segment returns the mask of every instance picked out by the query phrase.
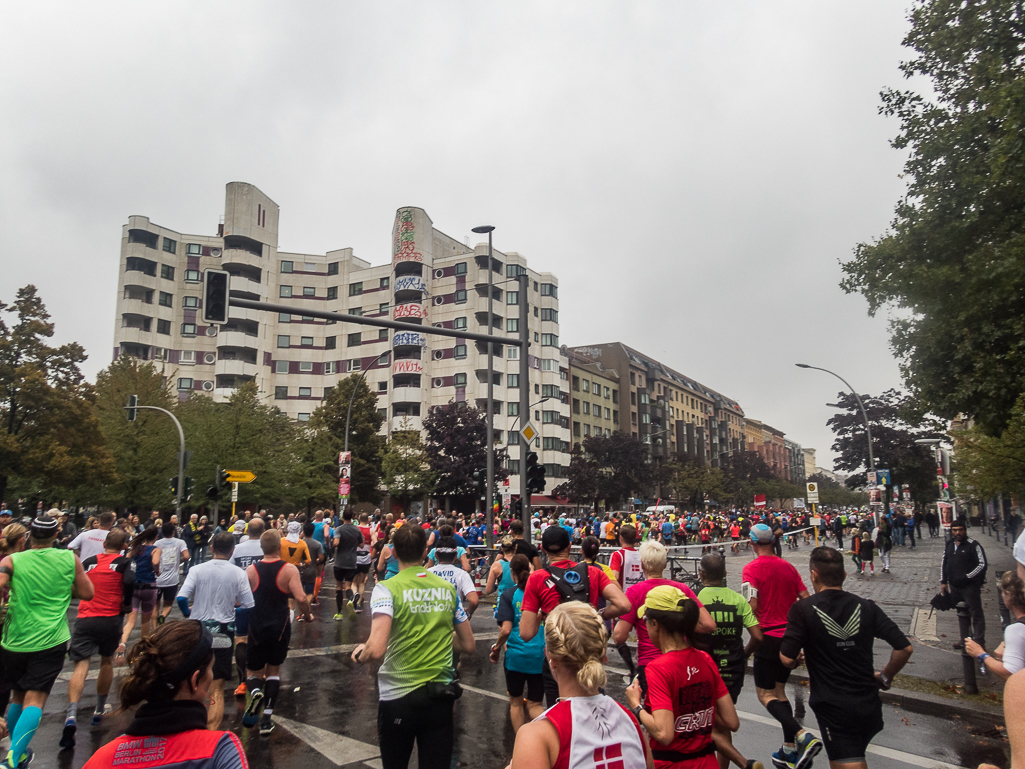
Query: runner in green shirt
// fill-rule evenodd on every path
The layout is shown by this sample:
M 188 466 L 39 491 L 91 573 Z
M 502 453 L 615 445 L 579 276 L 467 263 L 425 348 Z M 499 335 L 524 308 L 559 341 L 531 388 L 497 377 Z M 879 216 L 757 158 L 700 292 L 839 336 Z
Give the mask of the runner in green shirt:
M 721 677 L 735 704 L 743 687 L 747 660 L 762 640 L 763 635 L 757 619 L 748 603 L 740 594 L 726 586 L 726 565 L 724 557 L 718 552 L 703 555 L 699 568 L 699 575 L 704 586 L 698 594 L 698 601 L 704 605 L 716 623 L 716 630 L 711 634 L 699 636 L 698 648 L 710 653 L 718 668 Z M 726 769 L 731 761 L 745 769 L 761 769 L 761 762 L 746 759 L 733 745 L 730 731 L 716 727 L 713 732 L 720 768 Z M 750 639 L 745 648 L 742 632 L 745 628 L 749 631 Z
M 59 510 L 53 509 L 33 520 L 30 529 L 31 549 L 6 556 L 0 563 L 0 591 L 9 584 L 10 596 L 0 652 L 5 678 L 12 688 L 12 698 L 7 717 L 8 727 L 11 733 L 11 749 L 0 765 L 0 769 L 10 769 L 27 766 L 33 757 L 28 745 L 40 722 L 43 708 L 54 683 L 63 666 L 70 634 L 66 614 L 72 597 L 87 601 L 93 599 L 94 589 L 74 551 L 52 548 L 59 529 Z
M 400 569 L 398 574 L 375 587 L 371 597 L 372 625 L 370 638 L 354 650 L 352 660 L 361 663 L 383 660 L 378 674 L 379 696 L 378 730 L 383 769 L 405 769 L 416 742 L 420 769 L 446 769 L 450 766 L 454 740 L 453 705 L 459 694 L 458 684 L 453 683 L 453 650 L 469 655 L 476 649 L 468 619 L 453 584 L 421 568 L 426 549 L 426 534 L 420 526 L 405 525 L 395 532 L 392 544 Z

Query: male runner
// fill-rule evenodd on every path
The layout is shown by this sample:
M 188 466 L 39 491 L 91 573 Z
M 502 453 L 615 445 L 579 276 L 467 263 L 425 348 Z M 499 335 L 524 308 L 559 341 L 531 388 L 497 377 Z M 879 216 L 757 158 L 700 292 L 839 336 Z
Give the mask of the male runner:
M 104 512 L 99 515 L 99 528 L 83 530 L 68 544 L 68 549 L 78 551 L 79 559 L 83 561 L 92 556 L 102 554 L 105 548 L 105 541 L 107 534 L 114 525 L 116 518 L 115 514 L 111 512 Z
M 60 525 L 53 514 L 60 511 L 52 510 L 31 521 L 30 530 L 31 549 L 5 556 L 0 563 L 0 592 L 9 585 L 10 593 L 0 652 L 5 681 L 13 692 L 7 714 L 7 724 L 11 737 L 11 749 L 0 765 L 0 769 L 27 767 L 33 756 L 29 743 L 40 723 L 43 708 L 54 683 L 62 668 L 70 635 L 66 615 L 72 597 L 87 601 L 94 597 L 94 588 L 74 551 L 52 547 Z
M 637 533 L 635 526 L 631 524 L 625 524 L 620 528 L 619 537 L 621 548 L 612 554 L 609 566 L 615 579 L 624 591 L 633 585 L 644 580 L 644 575 L 639 554 L 636 549 Z
M 247 539 L 234 547 L 231 563 L 243 570 L 263 558 L 263 553 L 260 543 L 260 538 L 265 530 L 265 523 L 262 517 L 253 517 L 246 526 Z M 246 683 L 248 611 L 237 609 L 235 621 L 235 663 L 239 684 L 234 693 L 235 697 L 246 696 Z
M 182 563 L 189 560 L 190 556 L 187 544 L 182 540 L 175 537 L 175 527 L 173 523 L 167 522 L 161 528 L 161 538 L 156 541 L 155 545 L 160 551 L 160 570 L 156 580 L 158 605 L 157 625 L 163 624 L 170 613 L 174 604 L 179 585 L 179 569 Z
M 456 588 L 458 596 L 463 605 L 468 617 L 472 617 L 479 604 L 478 590 L 469 574 L 454 563 L 458 550 L 458 546 L 453 536 L 442 536 L 437 541 L 437 546 L 434 551 L 439 563 L 427 570 L 441 577 L 450 583 Z
M 304 523 L 302 540 L 306 543 L 310 552 L 311 560 L 300 568 L 300 577 L 307 602 L 312 606 L 315 602 L 315 593 L 317 585 L 320 581 L 326 558 L 323 545 L 313 537 L 315 525 L 311 523 Z M 299 621 L 304 621 L 301 616 Z
M 232 649 L 235 630 L 236 606 L 245 612 L 253 607 L 253 597 L 245 572 L 230 562 L 235 540 L 231 533 L 222 532 L 212 539 L 213 559 L 191 567 L 177 596 L 178 605 L 184 617 L 199 620 L 214 634 L 214 647 L 213 682 L 209 691 L 211 701 L 207 714 L 207 729 L 218 729 L 223 716 L 224 704 L 224 683 L 231 679 Z M 193 606 L 189 608 L 189 598 L 193 598 Z
M 367 514 L 360 514 L 358 528 L 363 536 L 363 542 L 357 547 L 356 572 L 353 582 L 355 612 L 362 613 L 363 596 L 373 560 L 372 550 L 373 542 L 373 535 Z
M 279 532 L 272 530 L 263 533 L 259 539 L 265 558 L 247 567 L 246 572 L 254 600 L 254 608 L 250 618 L 248 630 L 250 642 L 247 654 L 247 702 L 243 717 L 243 726 L 252 727 L 259 721 L 260 735 L 269 735 L 274 728 L 271 717 L 280 687 L 279 670 L 287 655 L 291 631 L 289 597 L 297 602 L 306 620 L 312 621 L 309 605 L 297 568 L 281 559 L 281 538 Z M 263 704 L 262 718 L 259 711 Z
M 117 528 L 107 532 L 104 554 L 88 557 L 82 566 L 94 587 L 94 598 L 89 601 L 81 601 L 71 640 L 69 656 L 74 664 L 74 672 L 69 683 L 67 715 L 59 746 L 63 748 L 75 747 L 78 704 L 84 688 L 91 657 L 98 653 L 100 657 L 100 668 L 96 682 L 97 702 L 91 721 L 93 727 L 100 724 L 108 706 L 106 702 L 113 679 L 113 660 L 115 652 L 122 650 L 120 642 L 124 612 L 130 608 L 131 590 L 135 579 L 134 562 L 122 554 L 128 535 L 123 529 Z
M 789 610 L 787 627 L 780 649 L 780 661 L 789 668 L 796 667 L 799 654 L 803 648 L 809 673 L 810 695 L 809 702 L 820 727 L 831 769 L 867 769 L 866 748 L 873 737 L 883 729 L 882 708 L 879 691 L 889 689 L 895 676 L 909 660 L 913 650 L 907 638 L 887 615 L 873 602 L 842 590 L 845 573 L 842 553 L 832 548 L 818 546 L 811 553 L 811 579 L 815 594 L 794 604 Z M 888 662 L 878 673 L 873 668 L 873 645 L 875 637 L 885 641 L 893 648 Z
M 756 558 L 744 566 L 742 576 L 742 593 L 747 599 L 764 635 L 763 641 L 754 652 L 754 677 L 757 696 L 768 712 L 781 724 L 783 731 L 783 746 L 771 756 L 776 769 L 807 769 L 823 745 L 820 741 L 801 727 L 794 717 L 792 707 L 786 697 L 785 686 L 791 670 L 780 661 L 780 646 L 787 624 L 787 614 L 795 601 L 808 597 L 808 592 L 798 572 L 792 564 L 773 554 L 775 536 L 772 529 L 766 524 L 757 524 L 751 528 L 750 537 Z
M 509 530 L 514 540 L 516 549 L 514 554 L 523 554 L 530 560 L 533 568 L 537 569 L 541 568 L 541 564 L 538 549 L 532 544 L 524 539 L 524 528 L 522 520 L 518 518 L 511 521 Z
M 363 534 L 353 523 L 353 513 L 347 506 L 342 515 L 342 525 L 336 528 L 334 540 L 335 550 L 334 573 L 336 581 L 336 603 L 337 613 L 333 616 L 337 622 L 343 619 L 343 605 L 350 619 L 355 617 L 356 612 L 354 590 L 351 588 L 357 572 L 357 550 L 363 542 Z M 362 604 L 362 594 L 358 601 Z

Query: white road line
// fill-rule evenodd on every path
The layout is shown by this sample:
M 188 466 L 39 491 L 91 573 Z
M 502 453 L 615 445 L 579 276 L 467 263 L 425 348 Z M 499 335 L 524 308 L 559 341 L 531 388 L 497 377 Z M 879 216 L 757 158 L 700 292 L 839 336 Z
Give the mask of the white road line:
M 509 700 L 507 695 L 500 694 L 468 685 L 460 681 L 461 688 L 465 690 L 506 702 Z
M 381 752 L 377 746 L 366 743 L 316 727 L 275 715 L 273 719 L 274 723 L 317 751 L 337 766 L 378 758 Z

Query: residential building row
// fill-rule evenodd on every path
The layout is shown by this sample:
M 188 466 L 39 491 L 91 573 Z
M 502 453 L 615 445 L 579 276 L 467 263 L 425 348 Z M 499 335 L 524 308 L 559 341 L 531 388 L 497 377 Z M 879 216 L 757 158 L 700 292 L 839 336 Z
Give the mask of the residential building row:
M 717 467 L 733 452 L 758 451 L 778 475 L 803 484 L 808 452 L 768 425 L 746 418 L 739 403 L 627 345 L 617 342 L 569 348 L 560 343 L 558 280 L 554 274 L 534 268 L 521 253 L 494 251 L 489 264 L 487 242 L 471 246 L 438 230 L 423 208 L 405 207 L 397 210 L 391 232 L 389 261 L 375 266 L 343 247 L 320 255 L 279 251 L 279 206 L 253 184 L 227 183 L 223 218 L 214 235 L 188 234 L 134 214 L 123 227 L 113 357 L 126 354 L 157 364 L 182 400 L 198 392 L 223 401 L 243 382 L 254 381 L 260 392 L 296 421 L 306 421 L 340 379 L 359 372 L 377 397 L 385 436 L 402 429 L 422 429 L 422 418 L 435 404 L 464 403 L 487 408 L 487 349 L 484 343 L 411 331 L 399 331 L 318 318 L 302 313 L 305 308 L 481 333 L 488 332 L 488 272 L 492 272 L 492 333 L 518 337 L 521 303 L 528 307 L 529 381 L 520 383 L 519 347 L 494 345 L 494 439 L 508 448 L 510 477 L 505 493 L 519 495 L 520 430 L 520 387 L 530 388 L 530 420 L 539 432 L 533 447 L 546 467 L 548 491 L 563 481 L 573 445 L 587 437 L 625 431 L 647 443 L 656 459 L 683 454 Z M 203 271 L 214 267 L 231 273 L 231 296 L 288 305 L 296 311 L 278 314 L 230 306 L 228 323 L 219 327 L 202 322 Z M 521 297 L 515 277 L 528 275 L 528 292 Z

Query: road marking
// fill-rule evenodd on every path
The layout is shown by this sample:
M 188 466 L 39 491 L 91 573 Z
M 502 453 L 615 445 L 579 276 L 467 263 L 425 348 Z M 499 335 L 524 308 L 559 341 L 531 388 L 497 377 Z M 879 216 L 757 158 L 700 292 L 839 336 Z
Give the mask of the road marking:
M 508 696 L 468 685 L 460 681 L 460 685 L 462 689 L 505 702 L 508 701 Z
M 307 744 L 337 766 L 374 759 L 380 757 L 380 751 L 377 746 L 366 743 L 316 727 L 275 715 L 273 721 L 301 741 Z
M 902 751 L 872 744 L 868 744 L 867 752 L 915 766 L 922 767 L 926 769 L 965 769 L 963 767 L 936 759 L 920 756 Z M 741 711 L 737 711 L 740 718 L 772 726 L 779 727 L 779 722 L 769 716 Z M 820 733 L 812 728 L 807 730 L 820 737 Z

